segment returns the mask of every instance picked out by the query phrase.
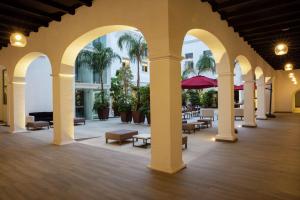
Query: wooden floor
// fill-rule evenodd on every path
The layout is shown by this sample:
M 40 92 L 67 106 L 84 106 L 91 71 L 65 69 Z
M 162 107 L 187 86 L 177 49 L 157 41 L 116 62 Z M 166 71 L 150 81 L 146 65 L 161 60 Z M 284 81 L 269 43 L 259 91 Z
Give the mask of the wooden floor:
M 0 199 L 6 200 L 31 199 L 121 199 L 131 200 L 136 199 L 161 199 L 165 200 L 186 199 L 196 200 L 200 199 L 221 200 L 225 199 L 252 200 L 279 200 L 300 199 L 300 115 L 282 114 L 275 119 L 264 121 L 259 121 L 259 128 L 249 129 L 244 128 L 239 130 L 239 142 L 233 144 L 227 143 L 218 143 L 212 151 L 191 162 L 186 169 L 175 175 L 167 175 L 152 171 L 145 167 L 149 163 L 146 158 L 111 151 L 77 143 L 60 147 L 47 144 L 35 139 L 18 134 L 12 134 L 0 133 Z

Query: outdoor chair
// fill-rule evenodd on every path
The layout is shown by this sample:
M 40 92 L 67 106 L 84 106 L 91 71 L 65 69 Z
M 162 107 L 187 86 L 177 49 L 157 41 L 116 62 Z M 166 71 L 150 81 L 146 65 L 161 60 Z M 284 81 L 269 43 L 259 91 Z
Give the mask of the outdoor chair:
M 201 109 L 200 112 L 200 119 L 208 118 L 214 121 L 214 116 L 215 112 L 214 114 L 214 109 Z

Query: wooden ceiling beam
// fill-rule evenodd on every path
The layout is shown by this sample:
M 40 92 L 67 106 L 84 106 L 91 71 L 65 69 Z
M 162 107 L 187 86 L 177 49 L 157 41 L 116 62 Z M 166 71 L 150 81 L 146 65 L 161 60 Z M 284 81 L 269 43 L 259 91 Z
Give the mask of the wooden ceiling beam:
M 74 15 L 75 13 L 75 9 L 71 7 L 65 5 L 52 0 L 36 0 L 36 1 L 41 3 L 43 4 L 59 10 L 60 11 L 66 14 L 69 14 Z
M 241 29 L 253 26 L 258 26 L 262 27 L 266 25 L 266 24 L 270 25 L 280 23 L 278 22 L 282 22 L 282 23 L 290 21 L 298 18 L 296 17 L 300 15 L 300 13 L 299 9 L 297 9 L 289 12 L 279 13 L 279 14 L 262 17 L 256 16 L 258 17 L 252 18 L 254 17 L 249 17 L 248 19 L 244 19 L 228 20 L 229 25 L 236 27 L 237 29 Z
M 282 10 L 288 10 L 292 8 L 293 9 L 295 5 L 299 5 L 300 2 L 297 0 L 281 1 L 283 0 L 266 0 L 262 1 L 259 1 L 251 6 L 248 6 L 244 8 L 239 9 L 236 11 L 234 11 L 226 13 L 226 18 L 229 20 L 238 18 L 242 18 L 248 16 L 254 16 L 254 17 L 258 14 L 269 12 L 275 13 L 282 12 Z
M 90 7 L 92 6 L 92 1 L 88 0 L 77 0 L 77 2 L 78 2 L 82 5 L 84 5 Z
M 26 13 L 27 15 L 40 17 L 46 19 L 50 20 L 61 21 L 61 16 L 57 15 L 54 15 L 32 7 L 29 5 L 23 4 L 25 5 L 20 5 L 20 4 L 14 1 L 8 0 L 1 0 L 0 3 L 0 7 L 13 9 L 20 12 Z

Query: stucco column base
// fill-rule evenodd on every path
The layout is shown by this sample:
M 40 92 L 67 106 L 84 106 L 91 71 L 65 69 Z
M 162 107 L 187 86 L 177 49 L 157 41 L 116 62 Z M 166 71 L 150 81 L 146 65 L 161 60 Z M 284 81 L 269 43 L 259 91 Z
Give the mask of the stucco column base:
M 74 85 L 74 75 L 70 73 L 63 74 L 53 75 L 53 100 L 54 98 L 53 105 L 53 111 L 54 109 L 53 117 L 54 133 L 53 144 L 58 145 L 62 145 L 69 144 L 74 142 Z
M 242 127 L 247 128 L 256 128 L 257 126 L 257 124 L 243 124 Z
M 182 132 L 181 99 L 181 84 L 180 75 L 181 71 L 180 64 L 181 57 L 177 57 L 170 55 L 160 57 L 150 58 L 151 65 L 150 78 L 151 118 L 151 160 L 148 168 L 158 171 L 171 174 L 172 174 L 177 172 L 186 167 L 182 159 Z
M 178 168 L 166 168 L 164 169 L 158 168 L 151 166 L 151 164 L 148 165 L 148 168 L 155 171 L 166 173 L 170 174 L 174 174 L 186 168 L 186 164 L 182 163 L 182 165 L 177 167 Z
M 233 142 L 237 141 L 236 128 L 235 130 L 234 123 L 234 102 L 233 97 L 234 93 L 233 82 L 233 73 L 228 72 L 224 72 L 222 73 L 218 73 L 218 133 L 215 138 L 216 141 L 226 141 Z M 219 66 L 222 67 L 224 66 Z
M 60 145 L 58 146 L 63 145 L 71 144 L 75 142 L 75 140 L 71 140 L 73 139 L 69 140 L 59 141 L 53 141 L 54 146 L 55 145 Z
M 234 135 L 231 134 L 225 134 L 227 135 L 223 134 L 223 135 L 218 134 L 217 136 L 216 134 L 215 141 L 222 142 L 234 142 L 238 141 L 238 139 L 235 133 Z
M 258 120 L 265 120 L 269 119 L 265 116 L 259 116 L 255 118 Z

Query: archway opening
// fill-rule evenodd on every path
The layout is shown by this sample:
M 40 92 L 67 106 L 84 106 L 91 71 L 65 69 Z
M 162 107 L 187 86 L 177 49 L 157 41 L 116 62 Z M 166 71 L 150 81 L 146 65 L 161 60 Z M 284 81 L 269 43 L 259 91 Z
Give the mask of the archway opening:
M 133 132 L 137 131 L 141 134 L 150 134 L 150 92 L 150 63 L 148 59 L 148 49 L 146 40 L 141 31 L 133 27 L 125 26 L 111 26 L 107 27 L 103 27 L 90 31 L 74 41 L 66 50 L 62 59 L 62 63 L 60 71 L 60 78 L 69 80 L 70 76 L 63 75 L 74 75 L 74 80 L 61 89 L 63 94 L 68 94 L 59 98 L 74 99 L 74 103 L 71 109 L 75 112 L 70 116 L 62 118 L 67 119 L 71 118 L 72 122 L 64 125 L 73 128 L 75 141 L 90 145 L 96 145 L 93 141 L 102 140 L 98 143 L 98 146 L 119 151 L 138 153 L 132 150 L 132 138 L 122 139 L 118 139 L 111 136 L 120 130 L 127 130 Z M 138 138 L 136 145 L 141 145 L 148 146 L 146 156 L 150 158 L 150 146 Z M 67 112 L 59 112 L 60 118 Z M 110 131 L 113 134 L 105 134 Z M 76 125 L 85 123 L 85 125 Z
M 214 35 L 206 30 L 198 29 L 191 29 L 185 36 L 182 48 L 182 55 L 184 59 L 181 64 L 182 80 L 183 87 L 182 94 L 182 114 L 183 132 L 189 133 L 191 129 L 196 131 L 206 132 L 202 136 L 196 139 L 200 144 L 204 141 L 214 141 L 219 128 L 225 124 L 233 128 L 233 121 L 231 121 L 231 117 L 224 118 L 223 114 L 224 104 L 232 104 L 233 96 L 233 92 L 230 90 L 228 97 L 225 101 L 220 101 L 220 98 L 224 98 L 224 91 L 229 88 L 233 88 L 233 75 L 231 78 L 232 70 L 227 52 L 221 41 Z M 224 74 L 229 77 L 228 86 L 225 86 L 223 80 Z M 211 85 L 201 84 L 206 81 L 212 81 Z M 232 106 L 226 106 L 230 111 Z M 220 82 L 220 75 L 222 76 L 222 81 Z M 221 115 L 219 115 L 220 108 L 221 106 Z M 230 112 L 228 114 L 230 117 Z M 193 136 L 187 135 L 189 137 Z
M 14 71 L 13 82 L 13 95 L 14 125 L 13 127 L 14 131 L 22 131 L 26 128 L 29 130 L 35 130 L 50 129 L 51 124 L 53 120 L 52 97 L 52 79 L 51 75 L 52 71 L 51 64 L 48 58 L 45 54 L 38 52 L 32 52 L 23 57 L 17 64 Z M 47 135 L 51 138 L 51 134 Z

